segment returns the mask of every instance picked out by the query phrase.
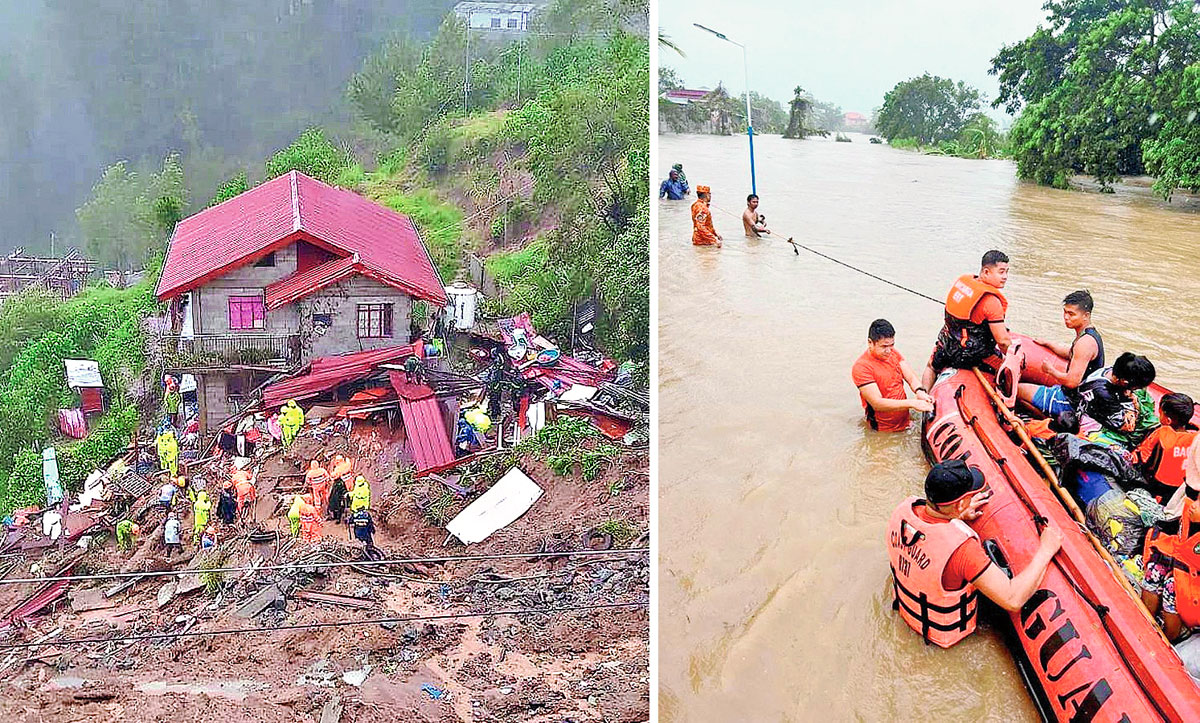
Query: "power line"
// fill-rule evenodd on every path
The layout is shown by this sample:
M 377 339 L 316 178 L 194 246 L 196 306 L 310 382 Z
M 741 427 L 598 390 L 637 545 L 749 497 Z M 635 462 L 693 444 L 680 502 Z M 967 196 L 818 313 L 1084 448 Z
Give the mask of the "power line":
M 602 609 L 615 609 L 648 607 L 648 602 L 624 602 L 590 605 L 568 606 L 556 608 L 525 608 L 476 613 L 458 613 L 435 615 L 342 620 L 329 622 L 288 625 L 269 628 L 242 628 L 205 631 L 184 631 L 173 633 L 156 633 L 122 636 L 83 638 L 16 643 L 0 645 L 0 650 L 20 649 L 47 646 L 61 646 L 116 642 L 157 640 L 184 637 L 201 637 L 222 635 L 277 632 L 295 630 L 305 630 L 364 625 L 376 625 L 445 620 L 453 619 L 562 613 Z
M 327 562 L 299 562 L 271 565 L 229 567 L 117 573 L 100 573 L 87 575 L 20 578 L 0 580 L 0 584 L 11 584 L 120 579 L 247 571 L 262 571 L 309 568 L 332 568 L 337 567 L 431 563 L 436 562 L 453 562 L 554 557 L 634 554 L 648 553 L 650 548 L 627 548 L 627 549 L 593 550 L 589 549 L 558 552 L 514 553 L 458 556 Z

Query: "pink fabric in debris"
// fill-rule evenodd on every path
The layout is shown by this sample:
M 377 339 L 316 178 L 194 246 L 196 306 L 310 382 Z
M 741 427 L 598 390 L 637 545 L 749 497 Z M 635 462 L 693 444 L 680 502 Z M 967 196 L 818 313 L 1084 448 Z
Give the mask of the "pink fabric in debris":
M 82 411 L 78 409 L 60 409 L 58 412 L 60 430 L 65 434 L 76 439 L 83 439 L 87 434 L 87 425 Z

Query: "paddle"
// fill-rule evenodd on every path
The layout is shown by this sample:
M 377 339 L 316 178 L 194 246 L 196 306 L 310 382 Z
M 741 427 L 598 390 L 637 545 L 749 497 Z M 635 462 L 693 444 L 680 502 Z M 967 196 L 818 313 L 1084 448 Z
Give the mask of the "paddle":
M 1061 485 L 1057 475 L 1033 443 L 1024 425 L 1023 421 L 1009 410 L 989 380 L 978 369 L 974 367 L 973 371 L 996 408 L 1014 429 L 1032 458 L 1038 463 L 1048 484 L 1061 500 L 1064 506 L 1081 527 L 1085 536 L 1096 550 L 1112 569 L 1118 581 L 1136 602 L 1138 607 L 1152 624 L 1155 630 L 1166 639 L 1138 593 L 1134 589 L 1120 566 L 1110 553 L 1088 529 L 1084 515 L 1074 499 Z

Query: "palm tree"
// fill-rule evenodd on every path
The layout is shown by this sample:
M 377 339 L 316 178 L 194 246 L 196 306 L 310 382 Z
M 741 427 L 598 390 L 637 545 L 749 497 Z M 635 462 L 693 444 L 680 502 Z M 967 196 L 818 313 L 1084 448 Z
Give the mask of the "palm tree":
M 682 57 L 686 57 L 686 55 L 678 45 L 660 28 L 658 34 L 658 42 L 661 48 L 672 50 Z

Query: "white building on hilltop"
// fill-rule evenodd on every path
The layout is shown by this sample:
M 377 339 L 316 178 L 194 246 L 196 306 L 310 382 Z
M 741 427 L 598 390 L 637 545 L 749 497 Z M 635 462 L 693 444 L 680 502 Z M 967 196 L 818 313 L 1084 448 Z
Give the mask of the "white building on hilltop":
M 485 0 L 467 0 L 456 4 L 453 9 L 457 17 L 467 22 L 469 28 L 473 29 L 506 32 L 527 32 L 530 28 L 530 17 L 541 5 L 537 3 L 490 2 Z

